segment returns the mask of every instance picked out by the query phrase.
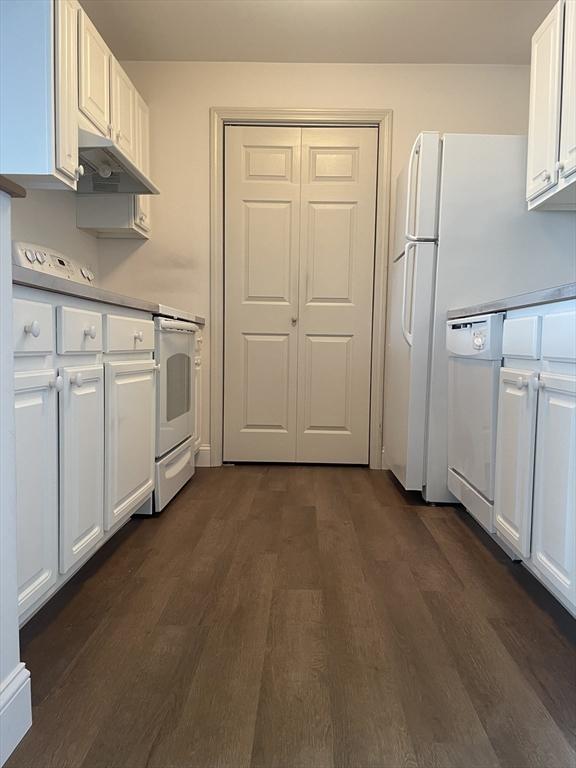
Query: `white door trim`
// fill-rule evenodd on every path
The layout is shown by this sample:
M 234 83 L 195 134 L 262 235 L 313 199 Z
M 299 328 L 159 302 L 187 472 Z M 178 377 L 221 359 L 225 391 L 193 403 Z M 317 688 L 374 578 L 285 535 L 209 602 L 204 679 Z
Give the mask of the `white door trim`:
M 386 293 L 389 233 L 391 145 L 392 133 L 392 110 L 357 110 L 351 109 L 315 110 L 268 109 L 215 107 L 210 110 L 210 377 L 210 454 L 212 467 L 222 465 L 224 387 L 223 382 L 224 320 L 223 261 L 224 257 L 223 234 L 224 206 L 224 126 L 230 124 L 321 126 L 374 126 L 379 129 L 378 150 L 378 179 L 377 184 L 372 346 L 370 437 L 370 469 L 382 469 L 382 428 Z

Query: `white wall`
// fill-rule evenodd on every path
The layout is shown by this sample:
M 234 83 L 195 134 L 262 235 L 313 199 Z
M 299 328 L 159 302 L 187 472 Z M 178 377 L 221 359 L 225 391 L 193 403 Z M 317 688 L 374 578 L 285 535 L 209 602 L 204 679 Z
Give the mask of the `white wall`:
M 14 199 L 12 207 L 12 240 L 20 240 L 44 245 L 71 256 L 81 263 L 88 266 L 98 275 L 98 242 L 96 238 L 76 228 L 76 199 L 73 191 L 37 190 L 29 190 L 25 199 Z
M 151 108 L 151 174 L 163 193 L 152 201 L 153 233 L 151 241 L 97 241 L 73 228 L 73 196 L 66 193 L 34 193 L 14 214 L 15 237 L 25 238 L 30 231 L 42 242 L 43 230 L 50 234 L 50 245 L 63 250 L 70 243 L 89 260 L 98 255 L 100 280 L 104 286 L 114 290 L 192 310 L 209 317 L 209 110 L 211 106 L 281 108 L 389 108 L 393 109 L 393 178 L 403 163 L 415 136 L 421 130 L 521 133 L 527 130 L 529 67 L 518 66 L 258 64 L 247 63 L 182 63 L 130 62 L 124 65 Z M 204 442 L 208 442 L 208 365 L 204 366 Z M 206 330 L 204 351 L 208 356 L 210 329 Z

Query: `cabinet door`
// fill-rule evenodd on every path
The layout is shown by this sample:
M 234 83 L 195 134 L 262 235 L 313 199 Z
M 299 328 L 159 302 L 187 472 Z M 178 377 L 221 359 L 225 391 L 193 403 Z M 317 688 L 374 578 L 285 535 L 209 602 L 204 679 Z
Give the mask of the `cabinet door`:
M 20 615 L 33 605 L 55 584 L 58 570 L 58 430 L 56 404 L 55 372 L 43 371 L 15 374 L 15 412 L 16 492 L 18 607 Z
M 498 412 L 494 511 L 496 531 L 517 554 L 524 558 L 529 557 L 532 519 L 532 498 L 538 374 L 533 372 L 503 368 L 500 373 Z
M 107 531 L 138 508 L 154 490 L 155 428 L 155 364 L 153 360 L 141 360 L 136 362 L 109 362 L 105 364 L 106 374 L 106 503 L 105 523 Z
M 547 373 L 540 376 L 534 490 L 532 549 L 533 565 L 557 590 L 576 606 L 576 377 Z
M 149 233 L 151 228 L 150 217 L 150 209 L 151 195 L 134 195 L 134 224 L 145 233 Z
M 135 95 L 136 113 L 136 152 L 135 159 L 136 163 L 142 172 L 147 176 L 150 174 L 150 161 L 149 156 L 150 152 L 149 143 L 149 108 L 137 91 Z
M 202 359 L 200 354 L 197 354 L 194 363 L 194 423 L 194 446 L 195 452 L 199 451 L 201 443 L 202 419 Z
M 56 97 L 56 168 L 69 177 L 75 180 L 78 164 L 78 123 L 77 119 L 78 99 L 78 11 L 79 7 L 76 0 L 58 0 L 55 5 L 56 13 L 56 53 L 55 60 L 56 70 L 55 75 Z
M 114 143 L 131 159 L 136 161 L 136 124 L 135 105 L 136 91 L 127 74 L 116 60 L 112 57 L 111 64 L 111 99 L 112 111 L 111 118 Z
M 67 367 L 60 369 L 64 384 L 60 397 L 59 420 L 60 424 L 60 570 L 64 574 L 103 539 L 104 507 L 104 408 L 103 365 L 81 367 Z
M 530 95 L 527 174 L 527 199 L 530 200 L 547 190 L 557 182 L 557 170 L 559 131 L 561 74 L 561 43 L 563 10 L 562 3 L 558 1 L 532 38 Z
M 104 41 L 86 14 L 80 10 L 79 15 L 79 108 L 86 117 L 90 120 L 103 136 L 111 136 L 110 105 L 110 68 L 112 56 Z
M 560 129 L 559 173 L 563 176 L 567 176 L 576 170 L 576 4 L 574 0 L 565 3 L 565 11 L 563 49 L 562 94 L 562 109 Z

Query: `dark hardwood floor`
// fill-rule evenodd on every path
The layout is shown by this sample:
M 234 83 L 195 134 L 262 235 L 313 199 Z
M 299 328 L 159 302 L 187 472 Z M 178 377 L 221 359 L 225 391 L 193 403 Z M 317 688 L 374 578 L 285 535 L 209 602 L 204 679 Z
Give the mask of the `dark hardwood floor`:
M 160 518 L 132 520 L 22 632 L 22 655 L 32 674 L 34 725 L 8 763 L 9 768 L 404 768 L 576 767 L 576 624 L 521 566 L 513 564 L 461 510 L 423 506 L 414 495 L 403 494 L 388 474 L 359 468 L 265 466 L 241 466 L 201 471 Z

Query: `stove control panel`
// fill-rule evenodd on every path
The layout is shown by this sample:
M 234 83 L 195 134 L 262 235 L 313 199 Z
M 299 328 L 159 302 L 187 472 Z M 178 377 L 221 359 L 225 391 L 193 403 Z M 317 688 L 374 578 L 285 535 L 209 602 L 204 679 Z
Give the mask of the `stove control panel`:
M 80 283 L 90 284 L 95 281 L 95 275 L 89 267 L 81 265 L 68 257 L 56 251 L 34 244 L 22 242 L 13 242 L 12 261 L 16 265 Z

